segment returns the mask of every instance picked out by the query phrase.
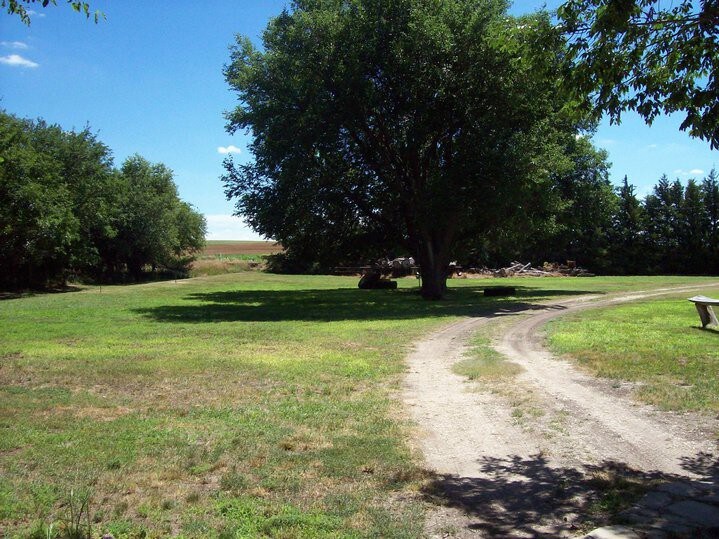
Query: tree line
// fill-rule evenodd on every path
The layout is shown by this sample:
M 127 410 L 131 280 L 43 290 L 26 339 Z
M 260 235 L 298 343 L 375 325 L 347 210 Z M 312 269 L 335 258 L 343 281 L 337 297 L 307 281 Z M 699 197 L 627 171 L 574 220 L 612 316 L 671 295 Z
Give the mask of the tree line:
M 557 225 L 552 234 L 514 242 L 514 249 L 504 250 L 498 245 L 487 244 L 484 258 L 478 257 L 470 262 L 505 263 L 510 258 L 524 259 L 536 262 L 573 260 L 597 273 L 610 274 L 666 274 L 711 275 L 719 274 L 719 180 L 714 169 L 702 179 L 689 179 L 685 184 L 678 180 L 670 181 L 666 175 L 662 176 L 647 196 L 639 198 L 626 176 L 619 187 L 613 188 L 604 180 L 590 186 L 582 185 L 583 196 L 566 202 L 566 218 L 554 221 Z
M 87 128 L 80 131 L 68 131 L 40 120 L 23 119 L 2 111 L 0 115 L 0 269 L 0 288 L 46 287 L 65 283 L 70 278 L 106 282 L 141 280 L 149 272 L 186 273 L 194 254 L 204 246 L 205 220 L 191 205 L 180 200 L 171 170 L 162 164 L 154 164 L 138 155 L 127 158 L 119 169 L 115 167 L 110 149 Z

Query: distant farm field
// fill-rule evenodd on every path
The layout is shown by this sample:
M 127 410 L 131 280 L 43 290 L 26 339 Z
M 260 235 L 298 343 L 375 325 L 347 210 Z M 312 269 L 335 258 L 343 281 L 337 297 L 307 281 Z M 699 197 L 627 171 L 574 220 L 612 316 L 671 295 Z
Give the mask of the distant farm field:
M 274 241 L 240 241 L 219 240 L 215 241 L 207 241 L 206 246 L 201 255 L 202 256 L 229 255 L 264 255 L 275 254 L 282 251 L 282 246 Z
M 204 249 L 192 264 L 190 273 L 192 277 L 208 276 L 262 269 L 265 267 L 266 257 L 283 251 L 282 246 L 274 241 L 222 241 L 208 241 Z
M 447 300 L 427 303 L 418 296 L 416 279 L 401 279 L 398 291 L 358 290 L 356 277 L 270 275 L 257 271 L 131 286 L 88 287 L 76 292 L 32 296 L 0 301 L 0 537 L 48 537 L 71 524 L 71 512 L 92 528 L 93 538 L 109 532 L 117 539 L 140 537 L 378 537 L 412 538 L 423 536 L 423 483 L 429 475 L 413 450 L 414 433 L 398 397 L 405 368 L 404 357 L 415 340 L 456 317 L 528 308 L 540 301 L 586 293 L 601 294 L 675 284 L 709 282 L 698 278 L 571 278 L 454 280 Z M 517 297 L 485 298 L 481 288 L 499 284 L 517 286 Z

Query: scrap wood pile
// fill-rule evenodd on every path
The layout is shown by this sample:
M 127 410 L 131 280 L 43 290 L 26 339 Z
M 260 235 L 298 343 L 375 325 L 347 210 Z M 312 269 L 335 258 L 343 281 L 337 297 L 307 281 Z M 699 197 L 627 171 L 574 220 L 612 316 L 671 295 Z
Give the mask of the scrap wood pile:
M 391 259 L 385 258 L 377 260 L 372 266 L 366 266 L 362 268 L 354 268 L 360 270 L 362 275 L 358 284 L 359 289 L 397 289 L 397 282 L 390 279 L 402 277 L 416 273 L 417 269 L 414 259 L 410 257 L 402 257 Z
M 573 261 L 569 261 L 565 264 L 551 263 L 545 262 L 541 268 L 534 268 L 531 263 L 523 263 L 514 261 L 509 266 L 497 269 L 483 268 L 479 269 L 473 268 L 467 271 L 471 273 L 477 273 L 486 276 L 501 277 L 524 276 L 533 276 L 537 277 L 548 276 L 594 276 L 585 269 L 577 266 Z

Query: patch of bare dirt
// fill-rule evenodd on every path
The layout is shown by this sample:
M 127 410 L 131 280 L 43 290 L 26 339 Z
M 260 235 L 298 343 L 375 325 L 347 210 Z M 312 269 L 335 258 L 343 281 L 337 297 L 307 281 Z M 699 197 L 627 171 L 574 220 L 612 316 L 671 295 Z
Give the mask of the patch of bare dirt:
M 603 487 L 595 478 L 609 476 L 650 486 L 660 481 L 684 477 L 701 478 L 702 468 L 696 464 L 719 457 L 716 440 L 711 440 L 708 433 L 719 426 L 718 421 L 686 414 L 665 414 L 631 400 L 626 387 L 617 387 L 582 374 L 570 364 L 552 357 L 543 347 L 538 330 L 552 318 L 581 309 L 609 305 L 668 293 L 691 291 L 700 287 L 677 287 L 598 300 L 598 296 L 584 296 L 515 312 L 457 321 L 418 343 L 407 359 L 409 367 L 403 397 L 418 427 L 419 444 L 428 466 L 437 475 L 425 494 L 438 508 L 427 516 L 427 532 L 430 537 L 569 537 L 602 523 L 598 505 L 602 503 Z M 506 389 L 477 391 L 477 384 L 453 372 L 452 366 L 468 352 L 468 341 L 474 331 L 499 316 L 516 316 L 515 323 L 503 324 L 497 350 L 524 369 L 514 380 L 510 393 L 515 396 L 527 395 L 532 409 L 541 410 L 534 421 L 520 418 Z

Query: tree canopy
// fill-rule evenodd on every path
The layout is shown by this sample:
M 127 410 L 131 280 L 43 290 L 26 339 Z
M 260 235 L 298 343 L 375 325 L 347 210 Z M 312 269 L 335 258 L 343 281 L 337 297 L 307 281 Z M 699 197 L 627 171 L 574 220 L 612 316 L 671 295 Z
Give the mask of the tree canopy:
M 635 110 L 649 123 L 660 114 L 678 112 L 686 114 L 681 128 L 696 137 L 709 141 L 713 149 L 719 147 L 719 89 L 716 71 L 719 64 L 719 6 L 715 0 L 679 0 L 675 2 L 661 2 L 657 0 L 567 0 L 557 12 L 571 40 L 570 56 L 573 66 L 566 79 L 568 88 L 577 92 L 577 97 L 599 114 L 608 113 L 612 121 L 619 122 L 624 110 Z
M 280 241 L 289 251 L 339 261 L 343 255 L 401 249 L 409 252 L 421 263 L 423 297 L 440 298 L 445 290 L 447 264 L 464 246 L 477 244 L 510 221 L 518 231 L 558 205 L 561 197 L 552 186 L 557 175 L 571 174 L 577 164 L 564 150 L 575 140 L 582 124 L 558 91 L 565 50 L 562 38 L 545 15 L 516 18 L 507 15 L 507 2 L 497 0 L 299 0 L 268 24 L 263 36 L 263 50 L 256 49 L 247 38 L 239 36 L 224 76 L 240 98 L 238 107 L 227 114 L 229 131 L 251 130 L 253 162 L 239 166 L 228 158 L 224 179 L 227 197 L 236 200 L 237 210 L 259 232 Z
M 169 169 L 162 165 L 153 165 L 138 156 L 128 158 L 120 170 L 114 169 L 111 151 L 87 128 L 79 132 L 67 131 L 44 122 L 21 119 L 0 111 L 0 269 L 0 288 L 39 287 L 60 282 L 73 275 L 100 280 L 113 280 L 128 275 L 137 279 L 146 266 L 177 271 L 185 270 L 191 255 L 203 247 L 205 226 L 203 217 L 179 198 Z

